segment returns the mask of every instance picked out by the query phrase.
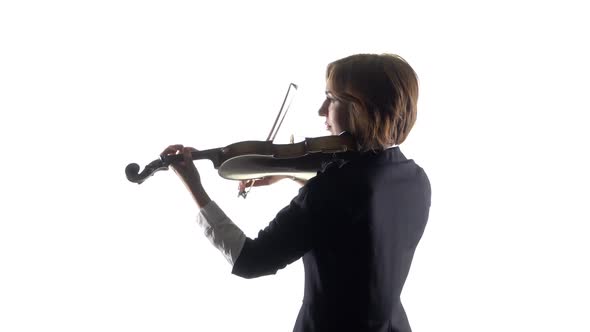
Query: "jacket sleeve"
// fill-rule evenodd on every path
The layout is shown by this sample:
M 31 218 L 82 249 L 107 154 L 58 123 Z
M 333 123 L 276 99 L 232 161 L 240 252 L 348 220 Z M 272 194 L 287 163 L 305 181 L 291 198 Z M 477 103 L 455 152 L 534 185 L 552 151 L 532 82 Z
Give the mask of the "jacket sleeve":
M 309 183 L 299 190 L 299 194 L 284 208 L 280 211 L 267 227 L 260 231 L 255 239 L 247 238 L 233 267 L 232 274 L 246 278 L 253 278 L 266 275 L 274 274 L 280 269 L 302 257 L 305 253 L 311 249 L 315 240 L 317 224 L 314 220 L 309 194 Z

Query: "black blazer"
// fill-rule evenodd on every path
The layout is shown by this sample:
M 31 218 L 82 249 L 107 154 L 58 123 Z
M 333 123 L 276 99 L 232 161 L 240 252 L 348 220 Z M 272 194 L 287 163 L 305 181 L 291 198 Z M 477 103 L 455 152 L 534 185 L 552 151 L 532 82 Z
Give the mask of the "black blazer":
M 399 148 L 395 147 L 376 153 L 371 152 L 345 163 L 332 163 L 302 187 L 298 194 L 254 240 L 248 237 L 231 273 L 247 278 L 269 275 L 302 257 L 305 271 L 304 299 L 294 328 L 296 332 L 327 331 L 388 331 L 407 332 L 411 331 L 400 297 L 416 247 L 423 233 L 428 217 L 431 195 L 430 183 L 423 169 L 412 160 L 406 159 Z

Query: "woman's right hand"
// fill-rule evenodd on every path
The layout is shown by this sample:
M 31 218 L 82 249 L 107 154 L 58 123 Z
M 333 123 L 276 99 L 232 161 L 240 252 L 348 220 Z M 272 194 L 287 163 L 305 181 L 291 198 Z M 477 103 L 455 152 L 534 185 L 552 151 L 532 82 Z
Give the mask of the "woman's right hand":
M 270 185 L 284 179 L 291 179 L 303 186 L 306 182 L 306 180 L 300 179 L 290 176 L 282 176 L 276 175 L 274 176 L 267 176 L 262 178 L 250 180 L 243 180 L 239 182 L 238 189 L 240 193 L 245 192 L 247 188 L 252 187 L 257 187 Z
M 257 179 L 245 180 L 240 181 L 239 184 L 238 188 L 240 192 L 246 191 L 244 190 L 249 187 L 254 187 L 265 186 L 273 184 L 283 179 L 290 178 L 287 176 L 268 176 Z

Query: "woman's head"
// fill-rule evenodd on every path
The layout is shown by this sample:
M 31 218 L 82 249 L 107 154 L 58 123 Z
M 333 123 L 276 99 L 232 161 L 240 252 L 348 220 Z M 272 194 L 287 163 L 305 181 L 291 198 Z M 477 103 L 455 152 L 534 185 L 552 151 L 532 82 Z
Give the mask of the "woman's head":
M 414 124 L 416 119 L 418 92 L 418 78 L 411 66 L 401 56 L 390 54 L 357 54 L 340 59 L 329 64 L 326 73 L 326 92 L 327 98 L 319 112 L 321 116 L 326 116 L 329 129 L 334 133 L 339 130 L 346 130 L 355 136 L 362 150 L 378 150 L 396 144 L 400 144 L 405 140 Z M 339 128 L 330 128 L 335 125 Z

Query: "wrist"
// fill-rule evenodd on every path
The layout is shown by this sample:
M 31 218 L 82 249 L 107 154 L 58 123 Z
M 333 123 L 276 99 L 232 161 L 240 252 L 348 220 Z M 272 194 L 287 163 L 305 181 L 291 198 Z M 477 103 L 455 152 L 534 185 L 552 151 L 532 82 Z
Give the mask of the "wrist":
M 298 178 L 293 176 L 291 176 L 290 179 L 295 182 L 301 185 L 302 186 L 304 186 L 306 184 L 307 180 Z
M 211 200 L 205 190 L 201 185 L 197 188 L 191 189 L 191 193 L 196 203 L 199 208 L 202 208 L 208 204 Z

